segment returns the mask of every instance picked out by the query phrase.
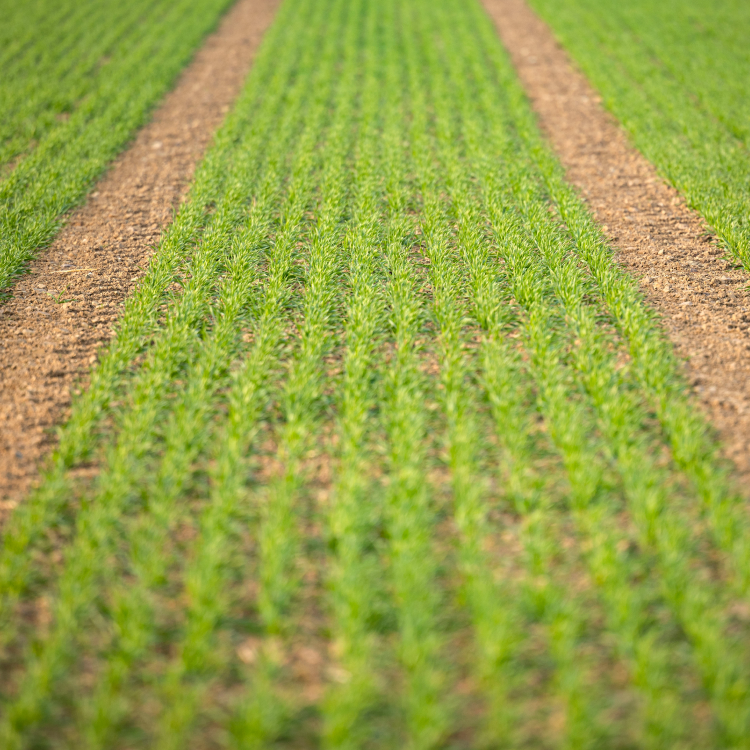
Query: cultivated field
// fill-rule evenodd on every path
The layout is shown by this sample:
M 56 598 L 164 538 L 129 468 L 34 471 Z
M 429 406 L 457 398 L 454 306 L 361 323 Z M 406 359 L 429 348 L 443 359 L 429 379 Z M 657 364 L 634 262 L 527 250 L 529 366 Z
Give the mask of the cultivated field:
M 492 23 L 475 0 L 284 0 L 241 94 L 120 319 L 114 337 L 79 394 L 40 485 L 4 523 L 0 568 L 0 747 L 5 748 L 619 748 L 744 748 L 750 745 L 750 548 L 747 509 L 686 386 L 671 344 L 545 142 Z M 61 212 L 80 197 L 218 15 L 222 2 L 203 2 L 198 15 L 168 6 L 196 36 L 173 24 L 145 26 L 181 49 L 146 67 L 132 51 L 112 84 L 125 103 L 142 94 L 137 116 L 88 167 L 74 157 L 95 130 L 69 132 L 40 105 L 37 122 L 71 145 L 55 169 L 78 170 L 66 198 L 30 203 L 18 215 L 19 237 L 50 237 Z M 4 197 L 37 169 L 34 150 L 0 185 Z M 9 243 L 10 275 L 39 242 Z M 103 128 L 115 113 L 106 100 L 90 128 Z M 10 122 L 17 139 L 19 153 L 35 138 Z M 95 49 L 79 29 L 81 49 Z
M 39 248 L 47 245 L 60 225 L 61 215 L 81 200 L 112 159 L 119 153 L 167 89 L 230 1 L 226 0 L 126 2 L 115 8 L 105 0 L 89 0 L 83 3 L 45 0 L 17 3 L 4 0 L 0 6 L 4 21 L 0 27 L 0 111 L 0 236 L 0 294 L 4 293 Z
M 635 144 L 686 197 L 689 204 L 705 217 L 722 245 L 750 272 L 750 106 L 746 82 L 750 74 L 750 6 L 741 0 L 713 3 L 702 0 L 668 0 L 656 4 L 641 0 L 621 4 L 613 0 L 532 0 L 531 6 L 538 9 L 604 97 L 606 104 L 632 134 Z

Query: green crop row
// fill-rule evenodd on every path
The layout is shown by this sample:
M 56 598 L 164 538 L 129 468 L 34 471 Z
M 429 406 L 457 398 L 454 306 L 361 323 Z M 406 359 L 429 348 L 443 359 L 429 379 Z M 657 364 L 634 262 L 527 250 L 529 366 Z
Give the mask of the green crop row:
M 8 749 L 80 743 L 88 747 L 513 747 L 576 748 L 747 747 L 750 740 L 750 642 L 746 630 L 749 519 L 679 376 L 679 365 L 652 314 L 542 141 L 513 69 L 479 3 L 462 0 L 286 0 L 262 48 L 246 89 L 199 170 L 190 193 L 122 316 L 115 338 L 77 401 L 44 481 L 7 521 L 0 553 L 0 664 L 8 677 L 0 687 L 0 738 Z
M 538 11 L 602 95 L 604 102 L 630 133 L 635 144 L 656 167 L 684 195 L 689 205 L 701 213 L 734 259 L 750 271 L 750 159 L 748 155 L 750 106 L 743 83 L 750 74 L 750 60 L 746 42 L 750 27 L 750 14 L 745 3 L 737 0 L 719 5 L 701 0 L 657 3 L 637 2 L 532 0 L 531 5 Z
M 228 5 L 228 0 L 209 0 L 199 3 L 175 1 L 123 3 L 117 6 L 98 0 L 81 3 L 36 2 L 29 4 L 4 3 L 0 33 L 0 66 L 4 72 L 0 84 L 0 242 L 0 292 L 7 289 L 40 247 L 50 242 L 68 210 L 78 204 L 114 157 L 121 151 L 174 80 Z

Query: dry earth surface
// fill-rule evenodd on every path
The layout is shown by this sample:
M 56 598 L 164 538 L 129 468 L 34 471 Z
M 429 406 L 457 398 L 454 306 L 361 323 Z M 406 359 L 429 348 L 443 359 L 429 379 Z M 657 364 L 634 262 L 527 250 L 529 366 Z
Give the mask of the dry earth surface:
M 737 466 L 741 487 L 750 488 L 750 298 L 747 275 L 726 258 L 725 253 L 712 242 L 705 223 L 657 173 L 653 165 L 630 144 L 626 132 L 603 107 L 600 98 L 554 38 L 550 30 L 523 0 L 482 0 L 510 54 L 543 129 L 566 169 L 569 181 L 579 189 L 618 250 L 618 260 L 637 277 L 648 300 L 662 315 L 663 323 L 680 356 L 687 362 L 687 375 L 709 419 L 718 430 L 728 456 Z
M 204 44 L 145 128 L 140 131 L 131 147 L 118 158 L 82 207 L 74 212 L 49 249 L 31 267 L 31 272 L 16 284 L 12 299 L 0 307 L 0 504 L 0 516 L 14 507 L 38 474 L 40 461 L 55 446 L 54 426 L 65 419 L 72 389 L 84 385 L 87 371 L 96 358 L 96 349 L 108 340 L 124 299 L 144 272 L 162 230 L 167 225 L 215 131 L 239 93 L 261 39 L 273 17 L 279 0 L 239 0 Z

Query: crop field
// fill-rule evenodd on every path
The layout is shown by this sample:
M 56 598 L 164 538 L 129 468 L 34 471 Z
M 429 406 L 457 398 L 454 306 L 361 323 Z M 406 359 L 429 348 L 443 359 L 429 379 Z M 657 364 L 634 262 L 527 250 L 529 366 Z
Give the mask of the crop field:
M 750 551 L 748 515 L 658 322 L 544 141 L 497 33 L 477 0 L 284 0 L 240 97 L 217 136 L 135 292 L 126 302 L 113 339 L 76 399 L 40 485 L 4 523 L 0 556 L 0 748 L 155 748 L 571 748 L 750 748 Z M 181 26 L 182 3 L 121 5 L 122 44 L 142 44 L 90 97 L 95 111 L 81 125 L 19 113 L 3 159 L 31 150 L 0 186 L 18 237 L 3 274 L 53 232 L 62 209 L 80 198 L 226 3 L 204 0 Z M 114 42 L 73 21 L 73 42 L 97 59 Z M 20 188 L 47 170 L 71 170 L 65 197 L 38 177 L 39 194 Z M 128 37 L 129 13 L 163 13 L 151 36 Z M 71 76 L 66 96 L 78 97 L 91 78 Z M 2 94 L 33 108 L 35 100 L 3 83 Z M 88 161 L 78 155 L 96 131 L 96 150 Z M 51 69 L 76 51 L 49 51 Z M 131 124 L 108 133 L 110 116 Z
M 741 0 L 713 3 L 702 0 L 668 0 L 656 4 L 641 0 L 621 4 L 612 0 L 532 0 L 531 5 L 538 10 L 604 97 L 607 106 L 631 133 L 637 146 L 685 196 L 689 204 L 701 213 L 734 259 L 750 271 L 750 104 L 746 83 L 750 75 L 750 6 Z
M 54 236 L 63 214 L 82 199 L 105 168 L 130 139 L 229 4 L 229 0 L 204 0 L 185 2 L 163 0 L 123 2 L 116 7 L 107 0 L 88 0 L 81 2 L 41 0 L 19 3 L 3 0 L 0 4 L 0 112 L 0 294 L 6 292 L 31 258 Z

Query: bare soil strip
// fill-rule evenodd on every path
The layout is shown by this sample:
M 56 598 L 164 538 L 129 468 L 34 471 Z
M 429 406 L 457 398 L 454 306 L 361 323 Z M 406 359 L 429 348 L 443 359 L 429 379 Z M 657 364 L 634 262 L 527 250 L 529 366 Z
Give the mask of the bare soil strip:
M 155 113 L 152 122 L 141 130 L 132 146 L 118 158 L 83 207 L 73 213 L 51 247 L 32 265 L 31 272 L 16 284 L 13 299 L 0 307 L 0 516 L 14 506 L 37 475 L 40 460 L 52 449 L 55 439 L 52 428 L 65 419 L 72 387 L 83 380 L 99 346 L 108 340 L 122 303 L 144 271 L 163 227 L 167 225 L 215 131 L 239 93 L 263 34 L 273 18 L 280 0 L 240 0 L 223 19 Z
M 618 260 L 637 277 L 648 300 L 662 315 L 664 325 L 680 356 L 687 362 L 687 374 L 708 416 L 721 435 L 727 456 L 736 463 L 744 487 L 750 486 L 750 300 L 747 275 L 725 259 L 725 253 L 712 242 L 701 216 L 687 207 L 679 194 L 658 175 L 653 165 L 630 145 L 626 132 L 603 107 L 600 98 L 554 38 L 550 30 L 522 0 L 483 0 L 486 10 L 495 23 L 536 112 L 542 128 L 565 167 L 569 181 L 579 189 L 618 250 Z

